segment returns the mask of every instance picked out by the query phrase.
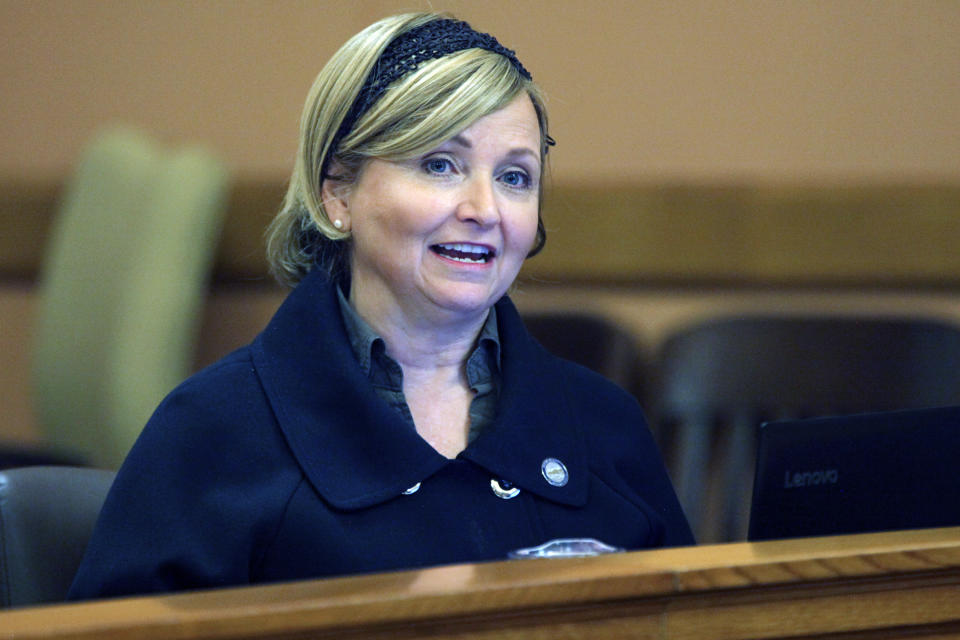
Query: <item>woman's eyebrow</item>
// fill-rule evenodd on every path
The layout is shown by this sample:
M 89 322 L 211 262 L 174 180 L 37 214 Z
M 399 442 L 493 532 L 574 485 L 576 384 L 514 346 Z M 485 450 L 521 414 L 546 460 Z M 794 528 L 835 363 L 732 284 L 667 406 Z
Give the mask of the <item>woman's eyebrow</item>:
M 513 157 L 524 155 L 531 156 L 539 162 L 540 158 L 539 153 L 528 147 L 517 147 L 510 150 L 507 155 Z M 473 148 L 472 142 L 461 134 L 458 134 L 449 139 L 449 142 L 454 143 L 466 148 L 471 149 Z
M 449 140 L 467 148 L 472 148 L 472 143 L 466 138 L 462 134 L 458 134 L 453 137 Z
M 528 155 L 539 161 L 540 157 L 538 153 L 532 149 L 528 147 L 517 147 L 510 150 L 508 154 L 510 156 Z

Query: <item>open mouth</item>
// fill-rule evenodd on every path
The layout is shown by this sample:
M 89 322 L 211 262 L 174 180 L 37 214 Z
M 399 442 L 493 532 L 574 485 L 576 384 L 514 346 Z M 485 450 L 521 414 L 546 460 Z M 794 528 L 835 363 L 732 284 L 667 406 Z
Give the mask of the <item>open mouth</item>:
M 459 243 L 453 243 L 449 244 L 439 244 L 433 245 L 429 248 L 437 254 L 448 259 L 469 264 L 480 264 L 490 262 L 495 256 L 495 252 L 489 248 L 478 245 Z

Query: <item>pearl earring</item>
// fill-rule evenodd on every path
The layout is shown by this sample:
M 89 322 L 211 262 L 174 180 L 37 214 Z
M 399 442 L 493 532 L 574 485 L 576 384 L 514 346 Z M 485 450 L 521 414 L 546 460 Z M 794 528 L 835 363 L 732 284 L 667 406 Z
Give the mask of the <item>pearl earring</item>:
M 340 231 L 343 227 L 343 222 L 339 219 L 335 219 L 333 223 L 335 227 Z

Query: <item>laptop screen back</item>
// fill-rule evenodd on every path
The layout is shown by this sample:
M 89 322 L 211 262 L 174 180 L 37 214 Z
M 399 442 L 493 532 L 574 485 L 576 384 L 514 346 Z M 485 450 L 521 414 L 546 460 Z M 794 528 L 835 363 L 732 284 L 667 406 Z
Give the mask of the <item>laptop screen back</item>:
M 748 539 L 760 540 L 960 525 L 960 406 L 765 423 L 761 425 Z

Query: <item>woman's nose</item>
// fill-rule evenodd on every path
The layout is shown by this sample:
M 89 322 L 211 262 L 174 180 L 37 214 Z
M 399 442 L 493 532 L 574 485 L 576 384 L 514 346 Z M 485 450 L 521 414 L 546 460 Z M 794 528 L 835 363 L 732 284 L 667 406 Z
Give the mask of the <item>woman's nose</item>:
M 462 196 L 457 208 L 457 216 L 461 221 L 473 222 L 482 226 L 490 226 L 499 222 L 500 216 L 498 205 L 492 184 L 486 180 L 470 180 L 465 186 Z

